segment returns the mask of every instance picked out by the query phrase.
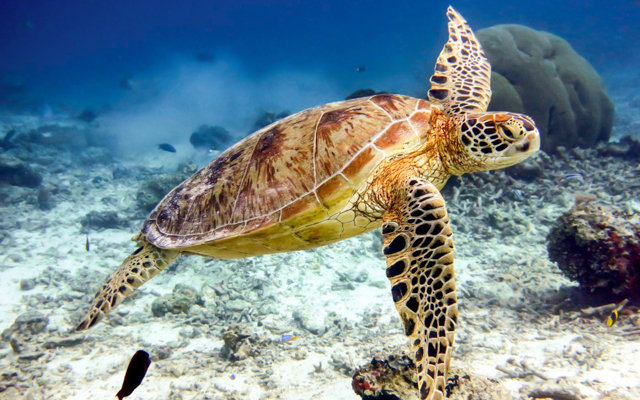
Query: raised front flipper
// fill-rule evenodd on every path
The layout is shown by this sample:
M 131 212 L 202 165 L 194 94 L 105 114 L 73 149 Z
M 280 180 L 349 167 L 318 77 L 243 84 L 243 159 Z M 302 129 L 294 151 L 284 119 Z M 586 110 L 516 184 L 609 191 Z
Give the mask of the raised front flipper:
M 178 251 L 158 248 L 141 238 L 138 242 L 138 247 L 130 256 L 126 258 L 117 271 L 112 274 L 96 295 L 89 311 L 76 328 L 76 332 L 85 330 L 95 325 L 137 288 L 163 270 L 182 253 Z
M 431 88 L 428 92 L 428 97 L 431 102 L 442 105 L 447 115 L 457 115 L 467 113 L 481 113 L 486 112 L 491 96 L 490 80 L 491 74 L 491 67 L 485 55 L 479 42 L 463 17 L 450 6 L 447 12 L 448 20 L 449 38 L 438 58 L 434 74 L 430 79 Z
M 402 183 L 406 186 L 387 207 L 387 213 L 383 218 L 382 232 L 384 239 L 383 252 L 387 258 L 386 276 L 391 280 L 393 298 L 414 351 L 419 380 L 418 387 L 421 400 L 437 400 L 446 398 L 444 393 L 457 320 L 457 302 L 454 278 L 454 245 L 444 200 L 437 189 L 429 182 L 420 178 L 411 178 Z

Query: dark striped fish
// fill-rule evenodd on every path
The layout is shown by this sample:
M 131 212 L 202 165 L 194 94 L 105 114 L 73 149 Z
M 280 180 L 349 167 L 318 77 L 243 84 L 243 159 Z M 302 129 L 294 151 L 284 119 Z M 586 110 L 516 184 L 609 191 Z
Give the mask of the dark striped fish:
M 132 358 L 128 366 L 123 383 L 122 387 L 116 395 L 116 397 L 120 400 L 127 396 L 131 395 L 136 388 L 141 384 L 151 363 L 151 361 L 147 352 L 143 350 L 138 350 Z

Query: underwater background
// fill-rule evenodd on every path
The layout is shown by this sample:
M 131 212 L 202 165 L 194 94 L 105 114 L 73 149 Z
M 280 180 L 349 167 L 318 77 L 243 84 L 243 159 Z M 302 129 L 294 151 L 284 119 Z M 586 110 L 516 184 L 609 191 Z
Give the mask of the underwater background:
M 460 316 L 452 365 L 455 373 L 492 388 L 467 387 L 479 399 L 640 399 L 640 92 L 640 0 L 595 1 L 262 1 L 76 0 L 52 1 L 6 0 L 0 3 L 0 285 L 0 399 L 63 399 L 112 398 L 120 387 L 131 356 L 140 348 L 150 352 L 152 362 L 145 379 L 130 399 L 355 399 L 366 396 L 358 376 L 389 381 L 387 395 L 402 399 L 417 398 L 404 376 L 406 364 L 397 354 L 411 354 L 390 294 L 379 232 L 367 234 L 315 250 L 230 261 L 185 257 L 141 288 L 98 326 L 85 333 L 72 332 L 102 283 L 135 247 L 130 240 L 154 206 L 171 189 L 246 135 L 287 115 L 322 104 L 342 100 L 362 89 L 425 98 L 436 59 L 447 39 L 446 9 L 450 5 L 463 15 L 482 42 L 493 36 L 477 32 L 501 24 L 519 24 L 563 38 L 577 53 L 566 68 L 577 70 L 562 82 L 547 86 L 530 65 L 528 79 L 520 78 L 499 40 L 484 47 L 495 71 L 513 85 L 493 92 L 496 106 L 509 107 L 513 90 L 519 94 L 523 113 L 532 115 L 539 127 L 544 126 L 543 151 L 519 167 L 452 178 L 443 191 L 454 233 Z M 373 357 L 386 357 L 385 374 L 368 372 Z M 556 96 L 548 87 L 573 88 Z M 538 36 L 524 36 L 523 43 L 533 44 Z

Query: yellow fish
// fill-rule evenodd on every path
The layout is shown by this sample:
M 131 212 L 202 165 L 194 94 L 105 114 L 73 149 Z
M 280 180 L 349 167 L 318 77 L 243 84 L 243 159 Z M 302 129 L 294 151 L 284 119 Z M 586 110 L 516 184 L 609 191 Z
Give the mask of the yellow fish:
M 625 307 L 628 302 L 628 299 L 625 299 L 612 311 L 605 324 L 609 327 L 613 327 L 616 323 L 618 320 L 619 316 L 619 312 Z

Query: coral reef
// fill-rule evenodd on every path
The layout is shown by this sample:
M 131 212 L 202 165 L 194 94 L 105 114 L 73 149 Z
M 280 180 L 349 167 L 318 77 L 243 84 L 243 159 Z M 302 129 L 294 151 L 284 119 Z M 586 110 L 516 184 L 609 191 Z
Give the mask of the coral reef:
M 583 200 L 577 202 L 570 210 L 562 215 L 547 236 L 549 259 L 558 263 L 559 267 L 569 278 L 578 282 L 582 288 L 587 289 L 595 296 L 603 296 L 603 299 L 614 301 L 628 297 L 640 299 L 640 223 L 630 221 L 629 215 L 615 207 L 601 205 L 592 201 Z
M 606 92 L 600 77 L 587 60 L 576 53 L 569 43 L 557 36 L 519 25 L 498 25 L 477 31 L 477 35 L 492 66 L 491 88 L 493 92 L 489 108 L 493 111 L 509 111 L 527 114 L 532 117 L 541 133 L 542 150 L 553 153 L 558 146 L 590 148 L 600 141 L 607 141 L 611 134 L 614 113 L 613 105 Z

